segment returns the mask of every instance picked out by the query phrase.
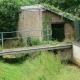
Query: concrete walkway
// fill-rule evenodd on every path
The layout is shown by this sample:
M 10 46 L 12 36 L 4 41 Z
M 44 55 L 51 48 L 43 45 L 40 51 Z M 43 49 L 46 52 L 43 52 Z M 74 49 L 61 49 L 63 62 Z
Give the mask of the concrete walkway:
M 15 54 L 26 53 L 35 52 L 43 50 L 52 50 L 59 49 L 72 48 L 72 44 L 60 44 L 58 45 L 45 45 L 37 46 L 29 47 L 15 48 L 9 49 L 5 49 L 0 52 L 0 56 L 6 55 L 9 54 Z

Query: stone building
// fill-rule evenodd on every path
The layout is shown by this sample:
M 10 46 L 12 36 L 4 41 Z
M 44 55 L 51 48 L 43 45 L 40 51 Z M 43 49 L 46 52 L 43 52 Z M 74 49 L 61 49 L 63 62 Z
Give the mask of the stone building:
M 63 15 L 64 14 L 59 11 L 58 12 L 54 10 L 51 10 L 50 8 L 42 6 L 43 5 L 39 5 L 37 6 L 22 6 L 21 9 L 22 11 L 19 16 L 18 29 L 18 31 L 28 31 L 28 32 L 22 33 L 19 34 L 22 36 L 26 35 L 24 34 L 26 33 L 27 36 L 34 37 L 38 37 L 40 41 L 41 40 L 42 40 L 44 36 L 42 35 L 46 35 L 47 32 L 48 31 L 43 29 L 49 29 L 48 34 L 51 33 L 52 40 L 53 38 L 54 40 L 57 39 L 61 41 L 68 38 L 72 38 L 74 34 L 73 21 L 74 21 L 73 18 L 69 17 L 71 16 Z M 44 38 L 47 39 L 47 37 Z

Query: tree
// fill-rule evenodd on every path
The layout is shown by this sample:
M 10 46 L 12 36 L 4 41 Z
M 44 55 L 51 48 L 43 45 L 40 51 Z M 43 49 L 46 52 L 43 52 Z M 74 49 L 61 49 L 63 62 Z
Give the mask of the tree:
M 39 0 L 36 2 L 41 3 L 48 3 L 46 4 L 55 5 L 53 6 L 57 7 L 62 10 L 73 14 L 76 15 L 78 15 L 79 17 L 80 8 L 79 4 L 80 6 L 80 0 L 67 0 L 69 1 L 65 0 Z
M 0 1 L 0 32 L 9 31 L 15 31 L 17 27 L 18 23 L 18 21 L 20 10 L 20 5 L 15 1 L 17 0 L 4 0 Z
M 30 5 L 36 4 L 36 0 L 17 0 L 17 1 L 21 6 Z

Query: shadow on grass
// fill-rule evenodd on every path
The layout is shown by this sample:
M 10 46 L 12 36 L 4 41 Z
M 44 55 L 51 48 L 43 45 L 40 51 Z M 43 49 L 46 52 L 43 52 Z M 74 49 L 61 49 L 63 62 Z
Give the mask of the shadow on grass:
M 3 58 L 1 55 L 0 60 L 1 61 L 4 63 L 17 64 L 21 64 L 29 58 L 29 54 L 25 54 L 27 55 L 17 58 Z
M 13 58 L 2 58 L 4 57 L 0 56 L 0 61 L 4 62 L 3 63 L 16 64 L 22 64 L 24 62 L 29 59 L 34 59 L 39 55 L 41 54 L 38 53 L 34 53 L 30 54 L 25 54 L 24 56 Z
M 61 63 L 64 64 L 73 64 L 73 61 L 68 59 L 66 60 L 61 60 Z
M 62 60 L 61 63 L 65 65 L 74 66 L 79 68 L 80 70 L 80 66 L 79 66 L 72 61 L 73 60 Z

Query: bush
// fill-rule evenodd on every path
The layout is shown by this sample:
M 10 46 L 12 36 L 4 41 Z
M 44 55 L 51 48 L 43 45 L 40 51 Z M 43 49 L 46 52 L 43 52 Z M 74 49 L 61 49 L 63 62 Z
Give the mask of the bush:
M 28 37 L 27 44 L 30 46 L 36 45 L 40 45 L 40 40 L 38 38 L 34 38 Z
M 17 2 L 16 0 L 2 0 L 0 3 L 0 32 L 2 32 L 6 31 L 4 32 L 9 31 L 15 31 L 17 28 L 18 22 L 19 14 L 21 10 L 20 11 L 20 6 Z M 8 36 L 8 35 L 7 34 L 7 36 Z M 11 36 L 11 35 L 10 34 L 10 36 Z
M 32 45 L 39 45 L 40 44 L 40 40 L 37 38 L 32 38 L 31 41 Z

